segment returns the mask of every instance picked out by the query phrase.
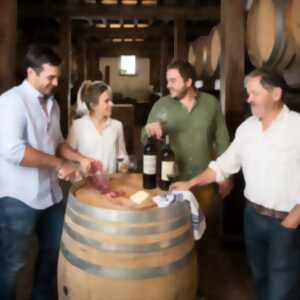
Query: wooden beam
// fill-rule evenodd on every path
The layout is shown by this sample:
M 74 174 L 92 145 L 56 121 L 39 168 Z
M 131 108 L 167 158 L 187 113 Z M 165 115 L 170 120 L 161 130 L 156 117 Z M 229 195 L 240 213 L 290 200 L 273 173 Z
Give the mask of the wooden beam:
M 128 29 L 123 28 L 117 29 L 103 29 L 95 28 L 87 29 L 84 33 L 87 38 L 93 36 L 97 37 L 114 38 L 118 37 L 123 38 L 131 38 L 129 37 L 136 38 L 158 37 L 160 37 L 166 35 L 172 35 L 172 31 L 168 28 L 161 26 L 162 27 L 137 29 L 138 28 Z
M 106 45 L 96 45 L 96 43 L 92 44 L 95 49 L 97 49 L 98 56 L 102 57 L 104 56 L 109 57 L 124 55 L 135 55 L 139 57 L 149 57 L 152 55 L 159 55 L 159 53 L 157 49 L 159 49 L 159 42 L 155 41 L 151 42 L 151 47 L 149 43 L 136 42 L 124 43 L 110 43 Z
M 17 21 L 16 23 L 17 15 L 17 0 L 1 0 L 0 5 L 0 93 L 1 93 L 10 88 L 15 84 L 16 60 L 16 35 Z
M 97 17 L 116 18 L 135 19 L 152 18 L 167 19 L 179 17 L 185 17 L 186 19 L 205 20 L 218 21 L 220 18 L 220 10 L 218 6 L 207 5 L 198 8 L 190 7 L 166 6 L 133 6 L 135 7 L 118 5 L 111 6 L 98 4 L 64 4 L 48 5 L 28 4 L 20 3 L 19 8 L 19 15 L 26 17 L 36 17 L 40 18 L 49 17 L 59 17 L 63 16 L 76 17 Z
M 149 38 L 160 39 L 164 36 L 172 37 L 175 31 L 171 28 L 166 26 L 162 26 L 160 27 L 140 29 L 109 29 L 89 28 L 91 29 L 73 31 L 73 36 L 76 40 L 76 38 L 82 39 L 83 35 L 87 39 L 92 38 L 100 40 L 104 38 L 142 38 L 146 39 Z M 196 37 L 206 35 L 210 32 L 211 27 L 204 26 L 202 27 L 195 27 L 193 28 L 189 27 L 187 32 L 190 36 L 194 36 Z

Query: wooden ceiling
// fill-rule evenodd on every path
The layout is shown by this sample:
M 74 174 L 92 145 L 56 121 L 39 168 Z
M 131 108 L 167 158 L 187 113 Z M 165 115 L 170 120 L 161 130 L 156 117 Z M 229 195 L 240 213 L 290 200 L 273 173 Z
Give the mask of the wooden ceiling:
M 99 39 L 109 41 L 121 39 L 123 42 L 130 41 L 142 42 L 146 40 L 153 40 L 158 39 L 163 35 L 173 35 L 174 21 L 179 18 L 185 20 L 186 28 L 186 39 L 190 41 L 201 35 L 207 34 L 211 28 L 219 22 L 220 18 L 220 0 L 25 0 L 18 0 L 18 9 L 19 21 L 22 28 L 33 28 L 38 32 L 43 30 L 56 32 L 57 28 L 56 23 L 58 24 L 62 18 L 69 17 L 72 21 L 72 28 L 76 36 L 84 37 L 95 40 Z

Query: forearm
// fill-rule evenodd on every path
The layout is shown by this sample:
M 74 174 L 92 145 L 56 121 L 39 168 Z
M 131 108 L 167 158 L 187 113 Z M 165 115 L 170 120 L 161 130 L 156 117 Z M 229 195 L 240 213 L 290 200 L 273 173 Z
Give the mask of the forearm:
M 45 168 L 54 169 L 58 170 L 61 166 L 63 164 L 63 160 L 61 158 L 46 153 L 38 150 L 28 145 L 25 148 L 24 156 L 20 163 L 21 166 L 35 168 Z
M 65 159 L 76 162 L 81 162 L 79 161 L 85 157 L 78 152 L 79 151 L 74 150 L 71 146 L 66 143 L 63 143 L 58 146 L 57 151 L 58 155 Z
M 216 175 L 215 171 L 210 168 L 207 168 L 206 170 L 201 173 L 197 176 L 189 180 L 190 189 L 191 188 L 194 186 L 201 185 L 206 185 L 216 181 Z

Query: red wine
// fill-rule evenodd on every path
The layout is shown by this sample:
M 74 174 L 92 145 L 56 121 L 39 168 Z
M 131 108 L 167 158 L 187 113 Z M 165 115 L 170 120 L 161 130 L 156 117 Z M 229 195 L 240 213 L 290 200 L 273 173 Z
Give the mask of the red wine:
M 156 167 L 157 155 L 155 143 L 154 138 L 150 137 L 149 137 L 144 147 L 143 162 L 143 188 L 148 189 L 152 189 L 156 188 L 156 174 L 157 172 Z
M 170 146 L 169 140 L 169 136 L 167 134 L 165 137 L 165 144 L 162 149 L 161 154 L 161 172 L 160 181 L 159 185 L 162 190 L 168 190 L 171 182 L 171 178 L 174 178 L 175 168 L 175 155 L 173 151 Z

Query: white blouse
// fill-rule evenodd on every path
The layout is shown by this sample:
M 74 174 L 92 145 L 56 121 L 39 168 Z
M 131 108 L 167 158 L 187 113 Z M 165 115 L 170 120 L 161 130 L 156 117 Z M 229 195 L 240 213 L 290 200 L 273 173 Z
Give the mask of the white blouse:
M 101 161 L 106 171 L 110 174 L 115 173 L 117 168 L 117 159 L 122 158 L 128 163 L 128 156 L 126 150 L 124 138 L 123 126 L 120 121 L 113 119 L 109 119 L 101 133 L 97 130 L 89 115 L 86 115 L 81 118 L 73 121 L 67 140 L 67 142 L 70 146 L 84 155 L 90 158 Z

